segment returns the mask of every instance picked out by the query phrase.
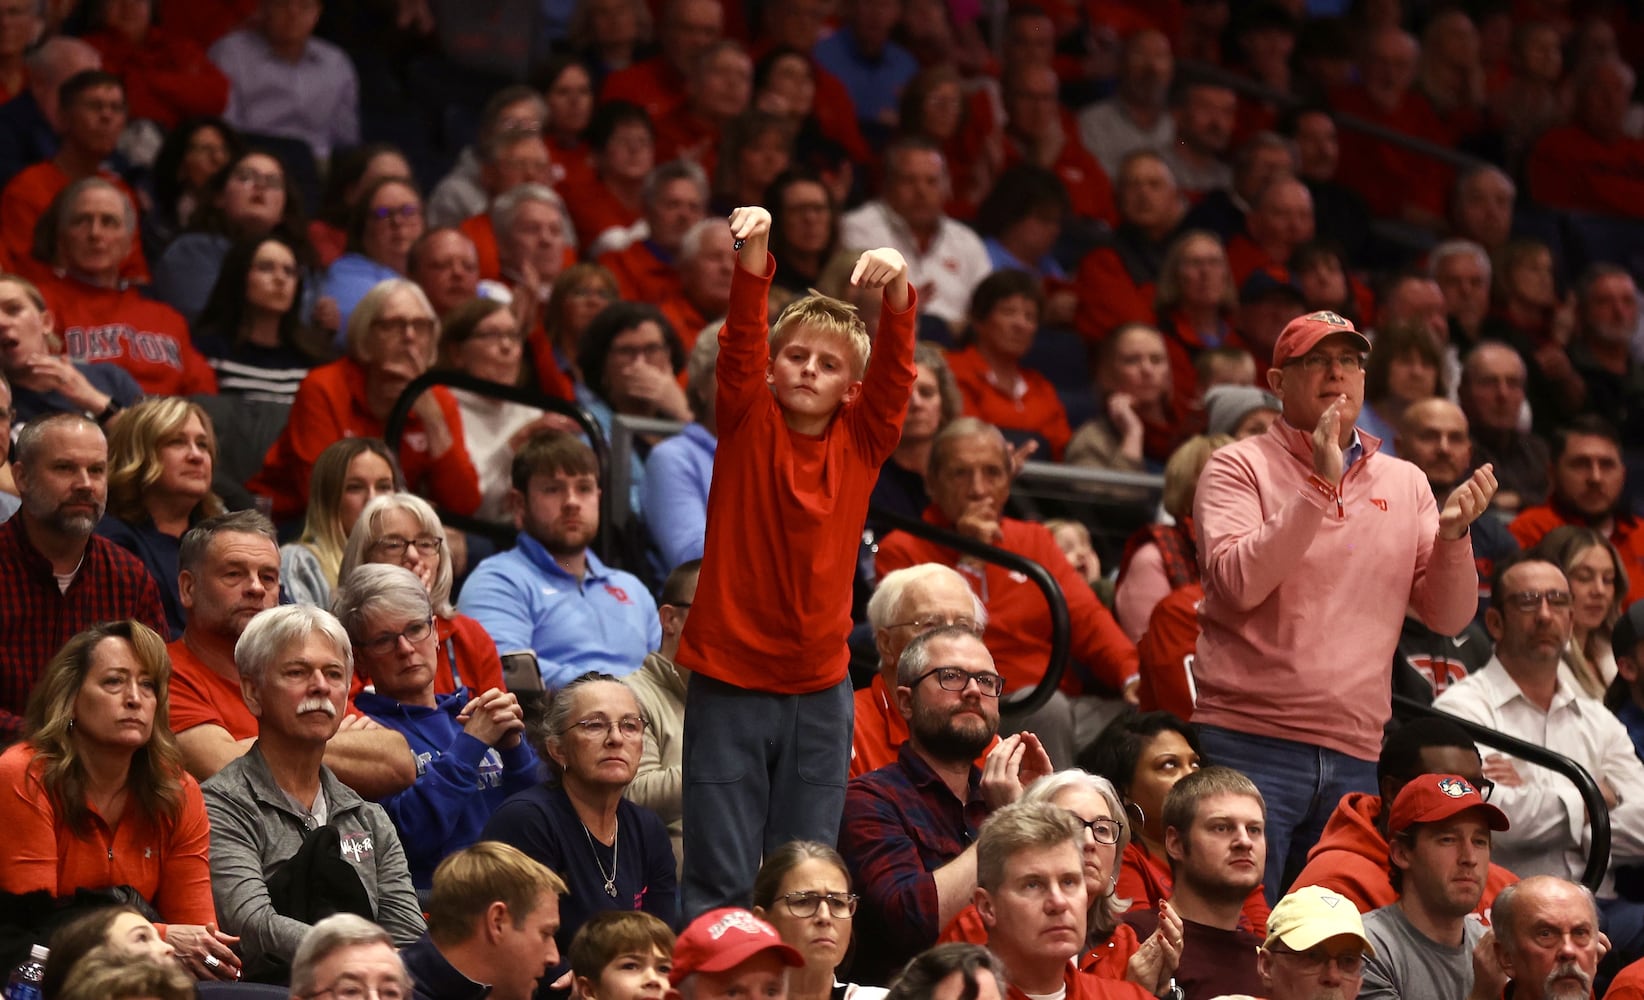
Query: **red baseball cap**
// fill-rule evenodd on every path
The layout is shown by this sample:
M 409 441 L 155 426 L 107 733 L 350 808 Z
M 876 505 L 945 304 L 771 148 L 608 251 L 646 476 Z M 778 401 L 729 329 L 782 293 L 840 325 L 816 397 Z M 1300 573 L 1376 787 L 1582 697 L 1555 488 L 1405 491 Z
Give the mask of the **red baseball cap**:
M 689 975 L 699 972 L 723 972 L 734 968 L 755 955 L 768 950 L 774 951 L 788 967 L 802 967 L 806 962 L 798 951 L 784 943 L 773 927 L 745 909 L 728 907 L 708 911 L 694 919 L 676 939 L 670 983 L 676 986 Z
M 1368 352 L 1372 349 L 1369 340 L 1355 328 L 1352 322 L 1335 312 L 1326 310 L 1310 313 L 1293 319 L 1286 325 L 1275 343 L 1272 361 L 1273 368 L 1282 367 L 1288 360 L 1305 354 L 1326 337 L 1339 334 L 1349 335 L 1360 352 Z
M 1459 775 L 1429 773 L 1411 780 L 1398 794 L 1391 808 L 1388 826 L 1390 836 L 1399 834 L 1413 824 L 1439 822 L 1470 809 L 1482 809 L 1489 828 L 1497 832 L 1509 829 L 1509 820 L 1501 809 L 1484 801 L 1477 789 Z

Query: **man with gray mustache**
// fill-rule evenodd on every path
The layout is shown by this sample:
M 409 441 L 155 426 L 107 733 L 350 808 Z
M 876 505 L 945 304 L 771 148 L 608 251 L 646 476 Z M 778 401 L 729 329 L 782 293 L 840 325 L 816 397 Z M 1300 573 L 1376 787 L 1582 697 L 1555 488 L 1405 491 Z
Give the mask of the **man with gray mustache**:
M 348 634 L 331 614 L 313 606 L 289 605 L 262 611 L 246 627 L 234 649 L 245 703 L 260 724 L 257 742 L 244 754 L 201 784 L 212 826 L 211 873 L 217 914 L 223 930 L 240 936 L 247 974 L 280 981 L 312 921 L 332 911 L 353 912 L 377 922 L 401 948 L 418 939 L 425 927 L 400 839 L 384 810 L 343 785 L 323 762 L 328 742 L 341 724 L 352 675 L 353 657 Z
M 1510 981 L 1509 994 L 1513 1000 L 1589 1000 L 1599 957 L 1599 928 L 1597 907 L 1592 893 L 1582 885 L 1554 876 L 1534 876 L 1506 888 L 1497 896 L 1492 911 L 1497 959 Z

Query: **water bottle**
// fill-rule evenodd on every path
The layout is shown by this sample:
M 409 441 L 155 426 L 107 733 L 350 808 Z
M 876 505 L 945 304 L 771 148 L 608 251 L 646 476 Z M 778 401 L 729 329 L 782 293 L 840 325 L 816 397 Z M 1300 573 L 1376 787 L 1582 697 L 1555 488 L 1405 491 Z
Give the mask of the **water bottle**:
M 44 976 L 44 964 L 49 954 L 49 949 L 44 945 L 37 944 L 32 946 L 29 959 L 15 969 L 11 975 L 4 992 L 5 1000 L 42 1000 L 41 986 Z

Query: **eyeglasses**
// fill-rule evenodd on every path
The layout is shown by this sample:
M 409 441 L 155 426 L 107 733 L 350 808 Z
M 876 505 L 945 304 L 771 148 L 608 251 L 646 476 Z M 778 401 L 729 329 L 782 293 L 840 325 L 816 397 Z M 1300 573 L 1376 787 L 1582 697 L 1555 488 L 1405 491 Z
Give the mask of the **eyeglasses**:
M 1302 973 L 1308 975 L 1316 975 L 1323 972 L 1327 964 L 1333 962 L 1341 975 L 1350 977 L 1360 975 L 1363 965 L 1363 956 L 1360 952 L 1333 955 L 1318 949 L 1301 952 L 1294 951 L 1275 944 L 1268 949 L 1271 954 L 1286 956 L 1294 960 L 1295 967 Z
M 1482 777 L 1477 780 L 1468 782 L 1478 791 L 1480 797 L 1488 803 L 1497 784 L 1492 780 Z
M 380 206 L 370 209 L 370 218 L 380 221 L 394 219 L 410 220 L 419 217 L 422 213 L 421 207 L 414 203 L 406 203 L 398 206 Z
M 609 352 L 610 357 L 623 364 L 631 363 L 642 358 L 647 362 L 660 363 L 667 360 L 670 352 L 667 343 L 654 343 L 641 346 L 630 346 L 612 347 Z
M 855 893 L 838 894 L 832 893 L 826 894 L 814 892 L 795 892 L 786 894 L 780 897 L 789 913 L 794 916 L 804 918 L 814 916 L 825 901 L 830 915 L 835 918 L 852 916 L 857 910 L 859 898 Z
M 905 622 L 889 624 L 885 628 L 913 628 L 917 634 L 924 634 L 940 628 L 959 628 L 978 636 L 982 634 L 983 630 L 979 622 L 972 618 L 963 616 L 951 617 L 936 615 L 928 615 Z
M 257 171 L 254 167 L 242 166 L 234 169 L 229 176 L 230 181 L 258 188 L 278 188 L 283 187 L 283 177 L 277 173 Z
M 1293 358 L 1286 361 L 1284 367 L 1300 366 L 1311 374 L 1321 374 L 1327 372 L 1334 366 L 1339 366 L 1342 372 L 1349 374 L 1359 372 L 1363 366 L 1363 357 L 1356 353 L 1333 355 L 1321 353 L 1310 353 L 1298 358 Z
M 1123 829 L 1123 823 L 1107 818 L 1101 818 L 1093 820 L 1086 820 L 1069 810 L 1069 814 L 1083 827 L 1088 830 L 1097 843 L 1107 845 L 1116 844 Z
M 1554 590 L 1544 591 L 1529 590 L 1506 594 L 1504 600 L 1515 609 L 1522 612 L 1533 612 L 1538 610 L 1544 599 L 1552 609 L 1564 609 L 1573 606 L 1573 597 L 1568 590 Z
M 373 320 L 370 325 L 373 331 L 384 333 L 396 333 L 402 335 L 409 332 L 420 338 L 431 337 L 436 326 L 431 318 L 380 317 Z
M 996 699 L 1002 695 L 1005 685 L 1004 679 L 996 673 L 968 671 L 957 667 L 936 667 L 917 677 L 910 687 L 914 687 L 933 675 L 942 689 L 953 692 L 963 692 L 968 684 L 974 681 L 982 695 Z
M 647 725 L 643 717 L 633 716 L 625 716 L 616 720 L 609 720 L 602 718 L 587 719 L 570 724 L 561 734 L 576 732 L 589 739 L 604 740 L 614 728 L 623 739 L 635 739 L 641 737 Z
M 371 997 L 377 1000 L 405 1000 L 411 992 L 409 983 L 394 981 L 387 982 L 372 986 L 352 978 L 345 978 L 332 986 L 321 989 L 307 995 L 306 1000 L 310 1000 L 328 994 L 339 1000 L 366 1000 Z
M 434 536 L 422 536 L 412 541 L 399 536 L 386 536 L 374 543 L 374 550 L 394 558 L 402 557 L 408 548 L 414 546 L 421 555 L 429 557 L 436 556 L 442 549 L 444 539 Z
M 381 635 L 371 639 L 362 641 L 359 645 L 372 654 L 382 656 L 393 652 L 402 638 L 414 645 L 428 637 L 433 627 L 433 620 L 430 618 L 422 621 L 413 622 L 400 632 Z

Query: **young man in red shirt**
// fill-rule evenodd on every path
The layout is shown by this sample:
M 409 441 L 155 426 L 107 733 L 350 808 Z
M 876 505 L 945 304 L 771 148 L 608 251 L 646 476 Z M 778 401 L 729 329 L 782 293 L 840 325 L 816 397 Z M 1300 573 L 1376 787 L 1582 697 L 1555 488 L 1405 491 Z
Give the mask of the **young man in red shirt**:
M 904 258 L 892 249 L 871 250 L 860 257 L 851 279 L 858 288 L 883 288 L 883 311 L 870 366 L 868 331 L 850 306 L 819 294 L 797 301 L 767 330 L 767 298 L 775 263 L 767 251 L 771 215 L 761 207 L 744 207 L 729 217 L 739 253 L 718 364 L 717 422 L 719 439 L 698 590 L 676 660 L 694 675 L 686 695 L 684 758 L 685 872 L 685 916 L 746 899 L 764 850 L 796 838 L 835 843 L 843 807 L 851 738 L 852 690 L 847 673 L 851 599 L 860 531 L 879 468 L 896 447 L 916 373 L 913 362 L 915 301 Z

